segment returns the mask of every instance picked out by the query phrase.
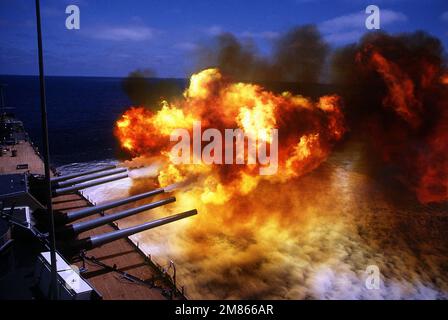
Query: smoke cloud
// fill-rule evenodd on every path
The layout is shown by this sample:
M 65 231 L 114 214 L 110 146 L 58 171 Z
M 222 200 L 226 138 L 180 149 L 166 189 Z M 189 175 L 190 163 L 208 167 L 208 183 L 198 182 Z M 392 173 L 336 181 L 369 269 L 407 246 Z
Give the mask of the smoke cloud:
M 223 33 L 217 36 L 211 44 L 200 47 L 198 51 L 198 70 L 213 67 L 217 67 L 224 73 L 236 80 L 245 81 L 275 81 L 303 83 L 317 83 L 329 52 L 329 46 L 323 39 L 316 26 L 312 25 L 296 26 L 281 35 L 274 41 L 270 56 L 262 56 L 252 40 L 240 40 L 231 33 Z
M 448 86 L 442 82 L 447 72 L 444 48 L 439 40 L 423 32 L 416 32 L 394 36 L 381 33 L 367 34 L 358 44 L 348 46 L 338 50 L 332 58 L 332 77 L 334 82 L 340 86 L 340 91 L 346 102 L 348 120 L 352 129 L 369 140 L 372 147 L 372 156 L 380 162 L 373 167 L 377 174 L 384 175 L 384 169 L 392 169 L 394 179 L 401 181 L 422 202 L 442 202 L 448 199 L 448 118 Z
M 155 110 L 160 107 L 160 100 L 173 99 L 181 94 L 183 89 L 182 84 L 173 79 L 156 79 L 156 73 L 150 69 L 144 69 L 142 70 L 136 70 L 132 72 L 123 80 L 122 85 L 123 89 L 126 93 L 134 105 L 143 106 L 150 109 Z
M 283 181 L 279 179 L 261 180 L 244 192 L 228 192 L 213 181 L 214 172 L 209 171 L 171 189 L 178 200 L 174 204 L 120 221 L 121 228 L 154 218 L 195 208 L 200 212 L 197 216 L 132 236 L 135 241 L 160 264 L 166 266 L 171 259 L 177 264 L 177 281 L 184 286 L 189 298 L 250 299 L 448 299 L 447 259 L 448 253 L 448 222 L 446 218 L 448 133 L 446 66 L 443 48 L 438 40 L 422 32 L 395 36 L 379 33 L 368 34 L 358 43 L 337 50 L 331 57 L 331 78 L 345 101 L 345 117 L 352 134 L 347 140 L 305 174 Z M 229 33 L 218 36 L 214 44 L 200 50 L 201 67 L 217 67 L 232 79 L 260 81 L 266 80 L 315 82 L 320 79 L 325 62 L 329 57 L 329 49 L 313 26 L 297 27 L 281 36 L 275 44 L 271 57 L 262 57 L 252 42 L 242 42 Z M 127 191 L 133 194 L 156 187 L 160 182 L 160 171 L 156 176 L 135 178 Z M 370 265 L 377 265 L 381 273 L 380 290 L 370 290 L 365 287 L 366 269 Z M 96 189 L 97 201 L 122 196 L 123 190 L 114 195 L 114 187 Z M 143 163 L 154 163 L 150 155 L 142 155 L 126 163 L 130 167 L 139 167 Z M 299 131 L 306 127 L 307 119 L 286 117 L 282 121 L 293 126 L 300 123 Z M 220 195 L 220 202 L 209 201 L 214 195 Z M 416 196 L 402 191 L 403 184 Z M 139 133 L 147 138 L 147 130 Z M 167 164 L 161 161 L 160 169 Z M 205 114 L 211 112 L 204 106 Z

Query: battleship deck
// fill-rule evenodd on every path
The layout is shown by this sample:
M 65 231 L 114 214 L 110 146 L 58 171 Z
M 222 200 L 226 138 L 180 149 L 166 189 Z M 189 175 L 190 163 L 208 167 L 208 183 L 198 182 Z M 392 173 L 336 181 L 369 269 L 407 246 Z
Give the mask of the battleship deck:
M 88 270 L 83 275 L 101 294 L 104 299 L 130 299 L 134 300 L 147 299 L 166 299 L 161 290 L 127 280 L 117 273 L 106 269 L 93 263 L 86 261 L 86 266 Z M 118 270 L 129 273 L 134 276 L 149 282 L 154 278 L 158 277 L 159 273 L 150 267 L 147 260 L 143 256 L 128 239 L 121 239 L 86 252 L 88 257 L 93 256 L 101 262 L 109 266 L 116 265 Z M 54 209 L 64 212 L 69 212 L 84 207 L 91 206 L 84 198 L 77 194 L 71 194 L 53 198 Z M 90 236 L 96 234 L 100 234 L 116 230 L 110 225 L 104 225 L 102 226 L 85 232 L 80 235 L 81 238 Z M 158 281 L 157 285 L 167 289 L 167 283 L 161 283 Z M 83 221 L 99 217 L 100 214 L 80 220 Z M 82 261 L 77 261 L 76 265 L 82 268 Z
M 44 174 L 44 166 L 43 162 L 40 157 L 35 151 L 32 145 L 27 141 L 23 140 L 12 146 L 8 146 L 9 150 L 0 157 L 0 174 L 4 174 L 21 173 L 28 171 L 32 173 L 40 174 Z M 22 165 L 25 164 L 29 167 L 22 169 L 17 169 L 17 165 Z M 17 154 L 14 158 L 12 155 L 12 150 L 16 150 Z
M 162 272 L 148 259 L 127 238 L 115 241 L 86 252 L 87 257 L 95 257 L 103 266 L 87 260 L 85 264 L 87 270 L 83 275 L 105 299 L 130 299 L 134 300 L 157 299 L 169 299 L 162 293 L 167 293 L 172 286 L 167 276 L 162 276 Z M 20 140 L 17 144 L 3 147 L 7 149 L 0 158 L 0 174 L 8 174 L 28 172 L 35 174 L 44 174 L 44 165 L 39 155 L 28 140 Z M 53 198 L 54 209 L 66 212 L 93 205 L 77 193 Z M 114 225 L 105 225 L 83 233 L 81 237 L 109 232 L 115 230 Z M 27 164 L 27 168 L 17 169 L 19 165 Z M 75 264 L 82 268 L 83 263 L 78 260 Z M 17 150 L 16 155 L 12 157 L 12 150 Z M 95 219 L 98 215 L 84 219 Z M 132 277 L 125 277 L 126 273 Z M 151 287 L 152 283 L 156 286 Z

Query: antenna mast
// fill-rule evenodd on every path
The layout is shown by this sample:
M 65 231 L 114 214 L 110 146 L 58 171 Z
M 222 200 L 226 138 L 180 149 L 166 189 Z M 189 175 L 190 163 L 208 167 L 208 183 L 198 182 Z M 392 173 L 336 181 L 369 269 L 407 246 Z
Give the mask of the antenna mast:
M 56 250 L 54 220 L 52 204 L 52 194 L 50 176 L 50 161 L 49 148 L 48 127 L 45 90 L 45 81 L 43 59 L 42 36 L 41 26 L 40 5 L 39 0 L 35 0 L 36 11 L 37 33 L 38 46 L 39 68 L 40 90 L 40 99 L 41 113 L 42 131 L 44 152 L 43 152 L 45 172 L 46 203 L 47 213 L 49 217 L 49 241 L 51 264 L 51 270 L 50 299 L 56 300 L 58 296 L 57 291 L 57 273 Z

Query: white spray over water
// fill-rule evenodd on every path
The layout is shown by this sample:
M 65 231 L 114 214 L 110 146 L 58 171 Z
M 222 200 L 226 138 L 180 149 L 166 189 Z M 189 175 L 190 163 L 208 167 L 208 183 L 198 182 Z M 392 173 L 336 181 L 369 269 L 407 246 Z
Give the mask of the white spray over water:
M 290 229 L 274 220 L 269 220 L 259 225 L 258 230 L 245 230 L 245 236 L 236 239 L 217 223 L 213 224 L 213 215 L 220 214 L 222 210 L 210 212 L 199 211 L 199 215 L 210 214 L 210 221 L 204 239 L 186 230 L 200 228 L 199 220 L 187 219 L 132 236 L 132 240 L 139 243 L 141 249 L 148 253 L 161 265 L 167 265 L 171 259 L 176 263 L 178 283 L 185 285 L 187 296 L 191 298 L 208 298 L 341 299 L 448 299 L 447 250 L 443 245 L 445 234 L 443 227 L 447 222 L 444 214 L 439 221 L 428 213 L 406 211 L 388 202 L 370 179 L 357 170 L 355 161 L 342 165 L 333 166 L 329 164 L 300 180 L 301 190 L 291 190 L 291 195 L 285 196 L 281 191 L 274 197 L 277 202 L 290 197 L 299 197 L 308 192 L 306 199 L 311 205 L 291 207 L 291 211 L 302 211 L 296 216 L 307 215 L 307 219 L 295 221 L 300 227 Z M 130 178 L 83 190 L 84 194 L 98 203 L 121 198 L 128 196 L 134 180 L 153 177 L 157 171 L 157 166 L 130 170 Z M 370 265 L 377 265 L 381 273 L 379 290 L 369 290 L 365 285 L 367 274 L 365 270 Z M 157 210 L 120 221 L 120 228 L 147 221 L 167 212 Z M 323 181 L 319 171 L 327 171 L 325 185 L 319 190 L 308 189 L 318 181 Z M 186 188 L 181 184 L 168 187 L 168 191 L 177 191 L 181 201 Z M 178 207 L 169 209 L 175 213 Z M 270 200 L 259 199 L 260 203 Z M 258 204 L 254 202 L 253 211 Z

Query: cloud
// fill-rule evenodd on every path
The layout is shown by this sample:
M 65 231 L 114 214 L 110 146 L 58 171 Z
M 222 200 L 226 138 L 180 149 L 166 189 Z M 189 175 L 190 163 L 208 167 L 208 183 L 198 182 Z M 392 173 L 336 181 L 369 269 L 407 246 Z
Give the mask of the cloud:
M 178 49 L 186 51 L 193 51 L 197 49 L 198 49 L 198 45 L 196 43 L 190 42 L 181 42 L 174 45 L 175 50 L 176 49 Z
M 154 38 L 157 32 L 156 30 L 148 27 L 140 26 L 123 26 L 121 27 L 113 27 L 101 28 L 94 32 L 89 34 L 91 37 L 99 39 L 117 41 L 141 41 L 148 40 Z
M 329 20 L 327 20 L 320 24 L 320 27 L 323 32 L 335 32 L 350 29 L 361 29 L 365 28 L 365 20 L 367 16 L 362 10 L 361 12 L 354 13 L 337 17 Z M 380 21 L 382 26 L 390 25 L 396 22 L 402 22 L 407 21 L 407 17 L 403 13 L 385 9 L 380 11 Z
M 239 36 L 245 38 L 250 38 L 259 39 L 272 40 L 277 38 L 281 35 L 278 32 L 270 31 L 254 32 L 247 31 L 240 33 Z
M 399 22 L 405 22 L 408 20 L 407 16 L 403 13 L 391 10 L 385 9 L 380 11 L 380 16 L 382 26 L 383 25 L 390 25 Z
M 440 18 L 444 21 L 447 22 L 448 22 L 448 11 L 447 11 L 443 13 Z
M 247 31 L 237 32 L 234 33 L 237 37 L 242 38 L 263 39 L 266 40 L 272 40 L 277 38 L 281 35 L 277 32 L 273 31 L 249 31 L 245 30 Z M 214 25 L 208 27 L 204 29 L 203 30 L 204 33 L 211 36 L 216 36 L 229 31 L 218 25 Z
M 354 30 L 353 31 L 341 32 L 332 33 L 325 35 L 325 38 L 328 42 L 333 43 L 346 43 L 355 42 L 362 36 L 363 32 Z
M 366 31 L 365 22 L 367 15 L 364 11 L 358 12 L 340 16 L 327 20 L 319 24 L 319 28 L 329 42 L 338 42 L 336 43 L 355 41 Z M 381 28 L 397 23 L 404 22 L 408 20 L 407 16 L 403 13 L 386 9 L 381 9 L 380 14 L 380 18 Z
M 213 26 L 212 26 L 205 28 L 204 32 L 209 35 L 215 36 L 220 34 L 224 32 L 224 29 L 220 26 L 215 25 Z

